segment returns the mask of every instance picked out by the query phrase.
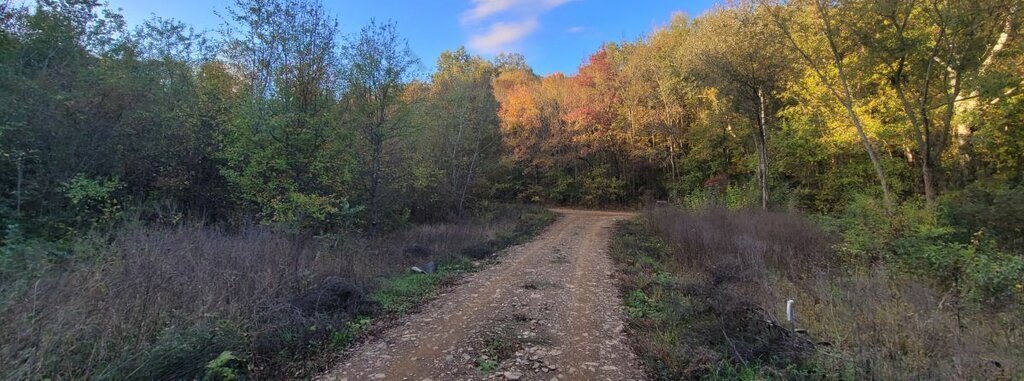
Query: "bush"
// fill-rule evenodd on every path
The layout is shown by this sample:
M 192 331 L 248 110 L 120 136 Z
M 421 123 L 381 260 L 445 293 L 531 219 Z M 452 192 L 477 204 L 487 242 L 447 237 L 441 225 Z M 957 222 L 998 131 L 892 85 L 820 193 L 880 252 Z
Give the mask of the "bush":
M 999 252 L 990 245 L 985 245 L 983 249 L 977 250 L 968 262 L 964 271 L 964 282 L 967 289 L 966 293 L 971 301 L 983 304 L 987 306 L 1000 306 L 1004 307 L 1018 305 L 1024 298 L 1024 258 Z
M 681 205 L 693 210 L 708 208 L 724 208 L 730 210 L 740 210 L 756 206 L 760 206 L 760 191 L 756 182 L 752 181 L 743 184 L 700 188 L 689 193 L 682 199 Z
M 971 185 L 961 192 L 949 195 L 944 202 L 945 216 L 956 229 L 961 241 L 966 241 L 980 232 L 996 241 L 1001 249 L 1024 257 L 1024 186 L 1002 183 L 990 184 L 980 183 Z
M 1020 295 L 1019 280 L 1024 278 L 1020 265 L 1022 258 L 1003 251 L 995 241 L 980 231 L 969 239 L 948 221 L 948 216 L 959 212 L 940 213 L 926 207 L 918 200 L 911 200 L 899 205 L 890 216 L 879 201 L 859 195 L 840 219 L 839 224 L 844 239 L 840 247 L 848 263 L 861 267 L 880 265 L 888 266 L 897 274 L 910 274 L 929 279 L 946 290 L 970 295 L 972 301 L 980 302 L 990 307 L 1002 305 Z
M 116 192 L 125 186 L 118 178 L 89 178 L 79 173 L 73 178 L 63 183 L 60 188 L 64 195 L 70 201 L 72 214 L 78 227 L 88 228 L 97 223 L 110 223 L 116 220 L 120 215 L 122 208 L 117 198 L 114 197 Z

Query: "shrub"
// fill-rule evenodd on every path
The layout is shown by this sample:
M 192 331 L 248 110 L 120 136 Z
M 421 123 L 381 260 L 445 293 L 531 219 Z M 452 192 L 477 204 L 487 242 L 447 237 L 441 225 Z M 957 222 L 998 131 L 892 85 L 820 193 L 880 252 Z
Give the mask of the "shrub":
M 1005 253 L 994 240 L 980 231 L 968 240 L 963 233 L 947 221 L 948 216 L 959 212 L 940 213 L 926 207 L 918 200 L 910 200 L 898 206 L 891 215 L 876 200 L 859 195 L 840 219 L 843 241 L 840 247 L 849 263 L 859 266 L 886 265 L 897 274 L 910 274 L 926 278 L 948 290 L 969 295 L 971 300 L 991 306 L 1003 304 L 1019 295 L 1018 280 L 1024 278 L 1020 265 L 1021 257 Z
M 73 213 L 79 226 L 87 228 L 94 223 L 110 223 L 119 217 L 122 209 L 118 199 L 114 197 L 116 192 L 125 186 L 118 178 L 89 178 L 82 174 L 78 174 L 73 178 L 61 184 L 61 192 L 69 199 Z
M 233 381 L 239 379 L 239 372 L 236 368 L 239 359 L 233 355 L 231 351 L 224 351 L 217 357 L 209 362 L 206 366 L 207 371 L 203 379 L 205 381 Z
M 995 240 L 1001 250 L 1012 252 L 1018 255 L 1024 255 L 1024 186 L 1001 183 L 992 184 L 978 183 L 970 186 L 961 192 L 952 194 L 945 199 L 945 216 L 957 230 L 959 240 L 966 241 L 976 234 L 981 232 Z
M 1018 305 L 1024 298 L 1024 258 L 1000 252 L 995 249 L 992 243 L 974 251 L 966 265 L 964 272 L 964 281 L 967 289 L 966 293 L 972 301 L 989 306 L 1011 306 Z

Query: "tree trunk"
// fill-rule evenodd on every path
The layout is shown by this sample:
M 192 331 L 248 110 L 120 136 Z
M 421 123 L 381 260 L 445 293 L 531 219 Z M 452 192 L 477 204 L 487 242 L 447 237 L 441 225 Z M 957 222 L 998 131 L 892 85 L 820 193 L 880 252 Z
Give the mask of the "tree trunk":
M 24 175 L 24 154 L 20 151 L 16 153 L 16 166 L 17 170 L 16 189 L 15 196 L 16 194 L 16 216 L 21 218 L 22 192 L 22 186 Z
M 670 136 L 668 139 L 669 157 L 669 161 L 672 179 L 673 181 L 677 180 L 678 173 L 674 157 L 675 157 L 675 149 L 673 140 Z
M 757 130 L 755 136 L 759 159 L 758 175 L 760 183 L 762 203 L 762 209 L 767 210 L 769 201 L 768 156 L 767 150 L 766 131 L 767 130 L 766 119 L 765 101 L 762 88 L 757 88 L 758 109 Z
M 927 206 L 931 208 L 935 206 L 937 198 L 937 194 L 935 186 L 935 182 L 933 176 L 933 170 L 930 159 L 925 154 L 922 161 L 922 176 L 924 184 L 924 192 Z
M 891 211 L 893 206 L 893 202 L 890 189 L 887 182 L 885 172 L 880 160 L 872 144 L 864 131 L 863 126 L 858 116 L 851 105 L 843 103 L 855 127 L 857 133 L 868 154 L 870 160 L 878 178 L 883 194 L 883 200 L 887 208 Z
M 370 201 L 370 220 L 371 224 L 370 231 L 371 235 L 377 235 L 380 222 L 380 212 L 379 208 L 380 192 L 380 176 L 382 149 L 381 143 L 374 137 L 373 146 L 373 152 L 371 160 L 371 182 L 369 191 Z
M 893 81 L 893 86 L 896 91 L 910 123 L 914 130 L 914 137 L 917 144 L 920 157 L 923 185 L 926 201 L 929 206 L 932 206 L 936 197 L 932 172 L 932 150 L 930 126 L 930 120 L 925 107 L 921 107 L 920 111 L 920 115 L 918 115 L 905 92 L 903 85 L 898 78 L 901 75 L 899 71 Z

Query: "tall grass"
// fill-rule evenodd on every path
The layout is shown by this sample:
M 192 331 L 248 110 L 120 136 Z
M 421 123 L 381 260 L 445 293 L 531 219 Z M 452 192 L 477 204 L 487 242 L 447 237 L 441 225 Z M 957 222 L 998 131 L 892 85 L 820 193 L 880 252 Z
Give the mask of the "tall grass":
M 887 272 L 883 266 L 860 268 L 845 266 L 833 249 L 838 240 L 798 214 L 779 212 L 707 210 L 688 211 L 666 208 L 650 211 L 642 220 L 622 227 L 612 251 L 620 266 L 629 318 L 638 351 L 658 379 L 977 379 L 1022 378 L 1021 308 L 990 309 L 983 306 L 963 307 L 950 300 L 954 295 L 929 279 Z M 796 300 L 798 334 L 791 331 L 785 319 L 785 302 Z
M 123 228 L 109 235 L 109 242 L 88 246 L 87 252 L 74 253 L 75 260 L 55 264 L 28 281 L 8 282 L 0 312 L 0 379 L 183 379 L 202 378 L 210 361 L 229 351 L 240 371 L 261 379 L 294 377 L 309 369 L 307 362 L 330 350 L 331 344 L 344 345 L 352 340 L 352 327 L 383 311 L 369 295 L 387 285 L 393 275 L 407 272 L 409 267 L 431 261 L 458 263 L 465 248 L 485 242 L 495 242 L 534 232 L 546 222 L 545 211 L 502 209 L 488 216 L 455 223 L 421 225 L 378 238 L 354 236 L 327 239 L 284 234 L 262 227 L 250 227 L 234 233 L 206 226 L 140 227 Z

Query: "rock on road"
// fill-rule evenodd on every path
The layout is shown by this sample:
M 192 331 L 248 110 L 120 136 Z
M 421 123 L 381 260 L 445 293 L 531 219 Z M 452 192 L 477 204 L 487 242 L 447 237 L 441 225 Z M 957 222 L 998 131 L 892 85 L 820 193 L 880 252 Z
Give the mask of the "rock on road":
M 613 266 L 607 252 L 615 221 L 630 217 L 631 213 L 567 210 L 556 209 L 560 217 L 531 242 L 507 249 L 500 257 L 500 263 L 471 275 L 425 306 L 420 312 L 403 317 L 394 328 L 367 342 L 354 347 L 343 361 L 318 379 L 324 380 L 484 380 L 488 379 L 553 380 L 642 380 L 644 376 L 624 334 L 620 299 L 612 277 Z

